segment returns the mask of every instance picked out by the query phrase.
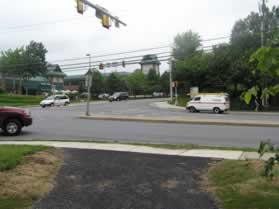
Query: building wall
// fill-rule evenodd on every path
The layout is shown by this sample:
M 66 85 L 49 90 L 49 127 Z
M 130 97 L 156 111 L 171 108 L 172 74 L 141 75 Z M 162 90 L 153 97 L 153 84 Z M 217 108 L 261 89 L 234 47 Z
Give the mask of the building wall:
M 146 75 L 149 73 L 150 69 L 155 69 L 155 70 L 159 76 L 160 72 L 159 65 L 149 64 L 144 64 L 146 65 L 142 65 L 141 69 L 142 67 L 142 72 Z

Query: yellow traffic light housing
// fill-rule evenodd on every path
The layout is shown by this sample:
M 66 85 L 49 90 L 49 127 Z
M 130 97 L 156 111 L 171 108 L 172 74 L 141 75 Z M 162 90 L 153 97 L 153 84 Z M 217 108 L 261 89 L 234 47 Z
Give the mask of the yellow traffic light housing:
M 76 0 L 77 4 L 77 12 L 81 14 L 85 13 L 84 12 L 84 4 L 82 0 Z
M 103 27 L 107 28 L 108 30 L 111 26 L 110 17 L 106 15 L 103 15 L 102 19 L 102 23 Z

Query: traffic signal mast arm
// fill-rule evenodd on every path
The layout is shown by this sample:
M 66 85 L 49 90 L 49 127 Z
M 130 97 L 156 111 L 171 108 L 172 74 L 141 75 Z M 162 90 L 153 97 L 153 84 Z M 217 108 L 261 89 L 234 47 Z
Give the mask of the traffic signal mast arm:
M 102 14 L 107 16 L 111 18 L 111 19 L 117 23 L 119 23 L 125 26 L 127 26 L 127 24 L 122 21 L 117 17 L 112 15 L 104 8 L 98 5 L 92 3 L 86 0 L 79 0 L 82 2 L 86 5 L 96 10 L 96 12 L 98 12 L 102 13 Z

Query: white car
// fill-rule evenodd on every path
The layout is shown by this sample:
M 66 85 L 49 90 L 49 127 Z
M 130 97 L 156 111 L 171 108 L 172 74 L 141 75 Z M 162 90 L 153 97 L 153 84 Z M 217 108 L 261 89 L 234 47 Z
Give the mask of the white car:
M 229 96 L 226 94 L 200 94 L 202 95 L 198 95 L 192 98 L 192 100 L 187 103 L 186 108 L 187 109 L 191 112 L 208 111 L 212 111 L 217 114 L 222 113 L 229 110 L 230 108 L 230 103 Z
M 99 97 L 97 98 L 102 99 L 106 99 L 111 95 L 104 93 L 97 96 Z
M 155 97 L 163 97 L 164 95 L 164 93 L 160 92 L 153 92 L 152 96 Z
M 51 106 L 65 106 L 70 104 L 70 100 L 68 96 L 64 95 L 54 95 L 52 96 L 51 96 L 47 98 L 40 102 L 40 106 L 44 108 L 44 107 Z

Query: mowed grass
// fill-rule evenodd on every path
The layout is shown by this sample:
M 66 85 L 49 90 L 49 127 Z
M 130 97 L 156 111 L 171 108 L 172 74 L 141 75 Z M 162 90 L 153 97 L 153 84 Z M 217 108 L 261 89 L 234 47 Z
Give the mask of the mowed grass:
M 37 152 L 45 150 L 48 147 L 40 146 L 27 146 L 5 145 L 1 145 L 0 148 L 0 171 L 4 171 L 9 170 L 14 168 L 19 164 L 20 164 L 24 157 L 24 156 L 33 154 Z
M 213 193 L 222 208 L 227 209 L 279 209 L 279 168 L 278 165 L 275 169 L 275 176 L 273 180 L 269 180 L 262 176 L 263 170 L 263 161 L 222 161 L 211 167 L 209 171 L 206 184 L 209 191 Z
M 12 106 L 16 107 L 20 106 L 37 105 L 39 104 L 41 100 L 43 100 L 44 97 L 42 96 L 27 96 L 23 95 L 5 94 L 0 94 L 0 106 Z
M 31 208 L 32 204 L 40 199 L 53 189 L 53 181 L 59 169 L 63 162 L 63 153 L 58 149 L 41 146 L 32 146 L 0 145 L 0 189 L 0 209 L 24 209 Z
M 1 198 L 0 196 L 0 209 L 24 209 L 29 207 L 32 203 L 32 199 L 28 200 L 28 199 L 9 198 Z

